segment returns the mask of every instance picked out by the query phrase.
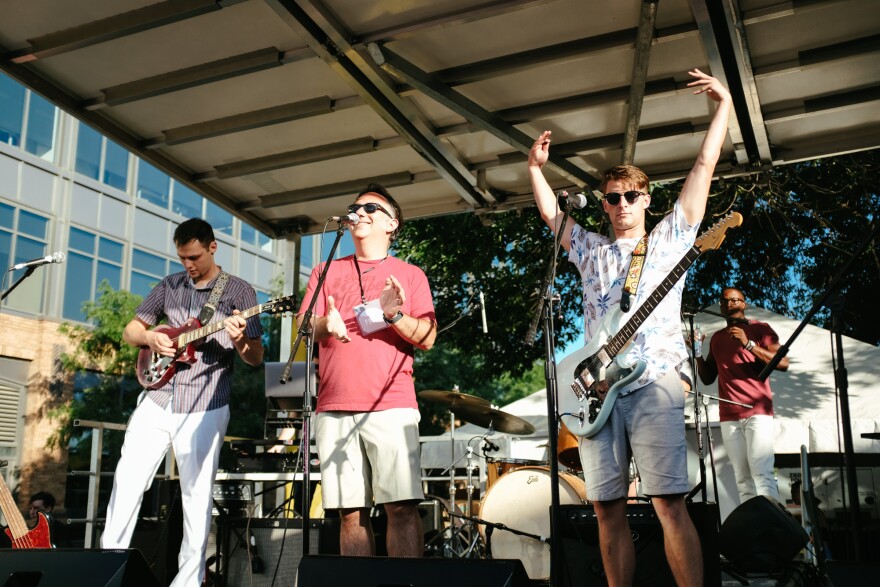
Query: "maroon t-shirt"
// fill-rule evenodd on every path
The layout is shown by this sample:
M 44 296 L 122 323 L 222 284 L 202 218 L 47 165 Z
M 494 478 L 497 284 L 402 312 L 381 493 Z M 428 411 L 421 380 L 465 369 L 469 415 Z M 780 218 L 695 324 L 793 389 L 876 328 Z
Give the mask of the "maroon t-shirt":
M 762 381 L 757 378 L 766 365 L 742 346 L 738 340 L 730 337 L 725 329 L 715 333 L 710 340 L 710 353 L 714 358 L 718 373 L 718 388 L 720 397 L 747 404 L 752 404 L 753 408 L 747 408 L 725 402 L 720 402 L 719 413 L 720 421 L 731 421 L 745 418 L 755 415 L 773 415 L 772 394 L 769 383 L 769 379 Z M 749 339 L 765 349 L 778 342 L 778 336 L 768 324 L 751 320 L 748 324 L 739 324 Z
M 316 412 L 333 411 L 371 412 L 397 408 L 417 408 L 412 372 L 413 368 L 414 346 L 406 341 L 391 326 L 366 335 L 362 334 L 354 314 L 354 307 L 362 303 L 357 267 L 351 255 L 332 262 L 323 288 L 316 303 L 314 316 L 326 316 L 328 296 L 333 296 L 335 304 L 345 322 L 351 342 L 343 343 L 331 337 L 320 343 L 321 379 Z M 391 256 L 381 261 L 358 261 L 366 302 L 377 299 L 384 288 L 387 277 L 392 274 L 402 285 L 406 299 L 401 309 L 405 315 L 435 320 L 433 301 L 427 278 L 422 270 Z M 306 312 L 323 265 L 313 269 L 299 314 Z

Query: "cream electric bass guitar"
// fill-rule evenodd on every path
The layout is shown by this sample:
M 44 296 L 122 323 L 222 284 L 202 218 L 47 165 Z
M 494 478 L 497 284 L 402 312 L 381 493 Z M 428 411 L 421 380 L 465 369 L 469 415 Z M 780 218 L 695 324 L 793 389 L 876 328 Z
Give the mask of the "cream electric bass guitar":
M 602 320 L 595 334 L 585 347 L 565 357 L 557 368 L 559 388 L 559 412 L 563 422 L 573 434 L 584 437 L 592 437 L 602 428 L 621 389 L 638 379 L 644 372 L 646 365 L 643 361 L 627 362 L 624 357 L 638 329 L 702 252 L 719 248 L 728 229 L 741 226 L 742 216 L 734 211 L 723 218 L 700 236 L 691 248 L 644 302 L 631 316 L 623 313 L 618 306 L 609 311 Z M 607 389 L 606 397 L 600 398 L 599 390 Z

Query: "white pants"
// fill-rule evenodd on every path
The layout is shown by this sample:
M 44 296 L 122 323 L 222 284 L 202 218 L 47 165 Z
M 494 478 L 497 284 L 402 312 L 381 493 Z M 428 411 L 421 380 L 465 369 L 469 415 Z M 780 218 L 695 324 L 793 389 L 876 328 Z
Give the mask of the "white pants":
M 741 420 L 721 422 L 722 439 L 735 474 L 741 504 L 756 495 L 762 495 L 780 501 L 775 475 L 774 430 L 773 417 L 768 415 L 756 415 Z
M 213 482 L 218 465 L 219 455 L 229 418 L 229 406 L 210 411 L 187 414 L 173 414 L 170 406 L 164 410 L 148 398 L 143 400 L 130 418 L 115 475 L 112 494 L 108 505 L 106 525 L 101 541 L 102 548 L 128 548 L 133 534 L 144 492 L 148 489 L 169 447 L 173 447 L 179 473 L 184 519 L 183 539 L 178 559 L 179 570 L 171 587 L 200 587 L 205 575 L 205 555 L 211 520 Z

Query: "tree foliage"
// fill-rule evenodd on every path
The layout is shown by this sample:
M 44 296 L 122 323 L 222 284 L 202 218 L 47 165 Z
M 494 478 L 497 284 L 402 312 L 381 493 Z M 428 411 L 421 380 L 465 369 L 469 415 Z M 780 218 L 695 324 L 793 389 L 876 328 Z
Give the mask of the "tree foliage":
M 684 302 L 700 307 L 717 302 L 721 289 L 730 283 L 743 289 L 750 303 L 795 318 L 803 317 L 847 261 L 854 261 L 840 288 L 845 301 L 844 333 L 874 345 L 880 343 L 880 317 L 871 302 L 880 294 L 880 266 L 875 239 L 864 252 L 856 254 L 861 240 L 876 229 L 880 159 L 878 150 L 799 163 L 713 184 L 703 230 L 732 209 L 744 216 L 743 227 L 731 231 L 720 249 L 701 256 L 689 273 Z M 532 345 L 523 344 L 536 307 L 540 285 L 551 254 L 552 238 L 534 208 L 491 215 L 493 223 L 486 225 L 474 214 L 409 221 L 396 245 L 397 255 L 423 268 L 431 282 L 440 329 L 451 324 L 474 302 L 477 291 L 483 291 L 487 302 L 488 335 L 481 334 L 479 312 L 471 313 L 439 336 L 434 350 L 419 358 L 416 374 L 421 390 L 426 382 L 444 389 L 464 380 L 480 389 L 490 389 L 500 377 L 518 378 L 546 356 L 541 337 Z M 581 287 L 574 268 L 561 253 L 555 288 L 557 294 L 556 349 L 563 349 L 582 332 Z M 672 209 L 681 187 L 681 182 L 653 186 L 648 229 Z M 608 223 L 598 203 L 574 214 L 577 221 L 592 230 L 607 233 Z M 812 321 L 821 327 L 829 324 L 829 311 L 823 310 Z

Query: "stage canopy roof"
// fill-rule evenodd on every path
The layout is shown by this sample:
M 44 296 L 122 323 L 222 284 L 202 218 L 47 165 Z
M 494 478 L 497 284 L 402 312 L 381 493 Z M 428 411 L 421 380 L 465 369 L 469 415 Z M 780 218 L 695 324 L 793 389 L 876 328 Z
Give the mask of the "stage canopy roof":
M 708 98 L 691 96 L 686 71 L 696 66 L 725 80 L 734 95 L 735 113 L 718 171 L 721 176 L 761 173 L 774 165 L 880 146 L 880 4 L 875 0 L 398 0 L 30 0 L 4 3 L 0 23 L 0 66 L 5 72 L 261 230 L 278 237 L 317 232 L 327 217 L 343 213 L 357 191 L 374 180 L 393 188 L 408 218 L 472 212 L 491 219 L 491 213 L 532 205 L 524 157 L 533 138 L 544 129 L 553 130 L 554 145 L 548 173 L 555 188 L 592 189 L 603 168 L 631 159 L 657 180 L 682 178 L 691 166 L 712 111 Z

